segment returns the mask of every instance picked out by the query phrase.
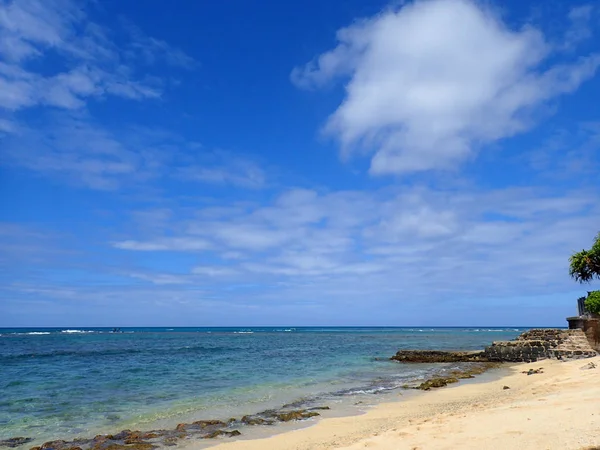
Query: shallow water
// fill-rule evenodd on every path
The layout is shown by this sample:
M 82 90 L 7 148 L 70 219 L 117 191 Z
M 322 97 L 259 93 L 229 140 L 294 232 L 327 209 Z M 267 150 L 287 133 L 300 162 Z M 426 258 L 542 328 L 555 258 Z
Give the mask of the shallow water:
M 170 427 L 179 422 L 201 419 L 240 416 L 298 401 L 311 404 L 350 405 L 360 402 L 376 402 L 403 385 L 425 377 L 440 366 L 403 365 L 387 360 L 399 349 L 477 350 L 495 340 L 512 339 L 525 329 L 518 328 L 262 328 L 123 328 L 121 333 L 112 333 L 110 329 L 91 328 L 71 329 L 0 329 L 0 440 L 15 436 L 34 437 L 35 443 L 58 438 L 88 437 L 99 433 L 114 432 L 124 428 L 143 429 Z

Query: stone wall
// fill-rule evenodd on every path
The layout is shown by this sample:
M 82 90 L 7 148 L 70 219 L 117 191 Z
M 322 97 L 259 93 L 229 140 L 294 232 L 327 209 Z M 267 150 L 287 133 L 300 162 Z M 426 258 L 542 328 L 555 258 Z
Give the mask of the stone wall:
M 591 347 L 583 330 L 541 329 L 533 329 L 522 334 L 513 341 L 498 341 L 486 348 L 484 353 L 489 361 L 530 362 L 548 358 L 568 359 L 573 358 L 583 358 L 596 356 L 596 351 Z
M 583 325 L 582 329 L 585 334 L 590 345 L 596 351 L 600 352 L 600 319 L 596 318 L 588 318 L 583 321 Z

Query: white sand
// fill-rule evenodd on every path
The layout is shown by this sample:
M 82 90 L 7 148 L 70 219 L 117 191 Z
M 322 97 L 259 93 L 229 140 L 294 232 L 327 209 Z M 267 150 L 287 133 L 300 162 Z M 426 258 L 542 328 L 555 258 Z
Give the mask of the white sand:
M 244 440 L 223 443 L 211 448 L 219 450 L 358 449 L 392 450 L 485 449 L 583 449 L 596 445 L 600 447 L 600 356 L 591 359 L 563 362 L 550 360 L 511 366 L 508 375 L 498 380 L 479 383 L 461 383 L 410 397 L 403 401 L 383 404 L 360 416 L 324 419 L 311 427 L 281 434 L 266 439 Z M 520 371 L 544 367 L 544 373 L 527 376 Z M 592 361 L 599 367 L 585 371 L 579 369 Z M 505 385 L 511 388 L 504 390 Z

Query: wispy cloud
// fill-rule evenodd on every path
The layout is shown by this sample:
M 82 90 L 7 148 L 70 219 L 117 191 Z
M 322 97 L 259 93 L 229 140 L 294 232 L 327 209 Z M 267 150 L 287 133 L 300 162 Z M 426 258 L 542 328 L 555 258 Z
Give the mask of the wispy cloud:
M 510 295 L 545 292 L 550 284 L 561 290 L 567 286 L 566 255 L 592 235 L 600 214 L 594 199 L 597 192 L 581 191 L 559 194 L 536 188 L 506 189 L 477 193 L 465 191 L 439 191 L 423 188 L 393 193 L 386 191 L 372 193 L 350 192 L 321 193 L 304 190 L 292 190 L 283 194 L 270 205 L 242 209 L 232 217 L 230 211 L 219 220 L 214 213 L 204 220 L 197 214 L 177 222 L 184 228 L 176 238 L 159 237 L 136 245 L 122 242 L 114 244 L 121 249 L 153 251 L 195 252 L 213 260 L 217 264 L 189 270 L 191 274 L 230 275 L 239 281 L 260 280 L 264 282 L 286 279 L 298 283 L 307 278 L 328 291 L 347 284 L 364 293 L 368 289 L 386 296 L 386 290 L 401 291 L 414 296 L 432 286 L 444 286 L 451 291 L 472 295 L 484 288 Z M 218 258 L 229 252 L 245 255 L 242 259 Z M 193 245 L 200 238 L 202 246 Z M 360 274 L 360 281 L 351 278 Z
M 0 137 L 2 141 L 1 162 L 6 165 L 20 167 L 60 179 L 69 184 L 107 191 L 128 187 L 142 186 L 153 180 L 166 179 L 186 183 L 203 183 L 253 189 L 266 187 L 268 174 L 257 163 L 242 155 L 220 151 L 215 152 L 201 147 L 177 134 L 160 129 L 126 125 L 109 129 L 97 123 L 86 112 L 72 113 L 57 113 L 43 116 L 37 121 L 28 126 L 24 124 L 19 125 L 13 121 L 0 121 Z
M 559 62 L 550 58 L 555 52 L 541 31 L 529 26 L 513 29 L 491 10 L 473 0 L 431 0 L 406 4 L 339 30 L 337 34 L 338 45 L 303 67 L 295 68 L 291 80 L 300 87 L 317 88 L 338 78 L 348 79 L 345 99 L 325 124 L 325 133 L 338 139 L 345 155 L 360 151 L 373 152 L 370 171 L 374 174 L 395 174 L 453 168 L 472 157 L 485 144 L 520 133 L 531 127 L 540 108 L 560 95 L 571 93 L 594 74 L 600 64 L 600 54 L 593 53 L 573 61 Z M 571 11 L 574 20 L 586 15 L 587 8 Z M 573 36 L 573 42 L 582 36 Z
M 192 58 L 180 49 L 175 48 L 164 41 L 147 35 L 138 27 L 126 19 L 122 18 L 121 23 L 123 27 L 130 36 L 131 40 L 127 54 L 131 59 L 140 59 L 148 64 L 152 64 L 165 63 L 171 66 L 189 69 L 195 69 L 199 64 Z
M 562 45 L 563 49 L 572 50 L 580 43 L 592 37 L 594 28 L 593 23 L 594 19 L 600 19 L 596 5 L 590 4 L 585 4 L 572 7 L 569 12 L 568 17 L 570 23 L 563 40 Z
M 144 241 L 128 240 L 116 242 L 112 245 L 117 248 L 126 250 L 145 251 L 143 252 L 154 251 L 179 251 L 190 252 L 206 250 L 211 247 L 210 243 L 206 240 L 192 237 L 179 237 L 177 238 L 167 238 L 148 241 Z
M 314 323 L 315 310 L 324 323 L 336 323 L 336 312 L 347 311 L 342 317 L 363 323 L 375 307 L 391 314 L 377 323 L 389 323 L 391 316 L 404 322 L 422 320 L 422 301 L 427 301 L 448 315 L 467 302 L 471 309 L 500 308 L 493 299 L 530 297 L 527 302 L 548 294 L 571 293 L 575 288 L 567 275 L 568 254 L 588 245 L 600 220 L 597 189 L 560 193 L 548 188 L 510 188 L 481 192 L 465 190 L 436 190 L 420 188 L 366 192 L 346 191 L 328 192 L 294 189 L 282 193 L 271 202 L 207 209 L 177 208 L 167 213 L 148 209 L 148 217 L 159 217 L 163 224 L 157 229 L 141 227 L 146 240 L 139 240 L 135 226 L 147 211 L 135 211 L 130 229 L 131 239 L 111 242 L 113 249 L 104 249 L 105 258 L 88 267 L 80 255 L 47 253 L 39 233 L 8 226 L 2 242 L 15 242 L 15 232 L 20 238 L 14 255 L 27 255 L 28 271 L 14 271 L 14 259 L 10 255 L 10 247 L 3 246 L 5 268 L 9 268 L 2 291 L 5 299 L 17 298 L 21 301 L 48 301 L 52 308 L 67 308 L 75 302 L 84 302 L 90 318 L 98 308 L 122 305 L 126 309 L 148 311 L 150 317 L 182 324 L 182 316 L 170 312 L 176 306 L 190 312 L 215 308 L 211 318 L 222 324 L 234 320 L 240 323 L 291 320 L 295 323 Z M 86 271 L 85 283 L 71 277 L 68 285 L 60 281 L 73 270 Z M 55 274 L 47 278 L 34 275 L 43 272 Z M 421 220 L 422 228 L 415 225 L 415 218 Z M 247 316 L 245 307 L 257 314 Z M 443 318 L 431 319 L 447 324 Z M 10 310 L 25 311 L 25 307 Z
M 140 53 L 140 58 L 146 61 L 151 57 L 160 58 L 168 63 L 188 68 L 193 66 L 193 59 L 180 50 L 168 46 L 165 42 L 154 39 L 136 29 L 134 40 L 121 45 L 110 38 L 112 32 L 91 21 L 84 5 L 70 0 L 17 0 L 13 1 L 1 0 L 0 5 L 0 52 L 5 62 L 0 63 L 0 108 L 14 111 L 38 105 L 45 105 L 68 109 L 83 108 L 87 99 L 112 96 L 135 100 L 160 97 L 162 89 L 162 80 L 156 77 L 139 74 L 131 56 Z M 48 55 L 60 58 L 64 69 L 51 75 L 32 69 L 31 61 L 36 61 L 39 68 Z
M 188 157 L 184 164 L 178 169 L 178 174 L 183 180 L 192 181 L 196 181 L 219 185 L 231 185 L 249 188 L 260 188 L 265 187 L 267 177 L 263 168 L 257 163 L 248 158 L 230 152 L 220 151 L 207 151 L 203 153 L 199 152 L 193 157 Z

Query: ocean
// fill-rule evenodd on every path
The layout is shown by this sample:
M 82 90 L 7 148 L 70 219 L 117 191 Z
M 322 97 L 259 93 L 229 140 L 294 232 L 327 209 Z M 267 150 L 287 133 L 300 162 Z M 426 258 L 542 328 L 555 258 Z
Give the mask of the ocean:
M 273 327 L 234 328 L 122 328 L 120 333 L 107 328 L 0 329 L 0 440 L 20 436 L 33 438 L 23 449 L 48 440 L 86 437 L 128 429 L 147 430 L 174 427 L 177 423 L 203 419 L 227 419 L 289 404 L 331 407 L 330 415 L 359 413 L 369 406 L 392 398 L 403 385 L 417 382 L 436 372 L 453 369 L 456 365 L 404 365 L 388 360 L 399 349 L 477 350 L 496 340 L 511 340 L 526 329 L 509 327 L 451 328 Z

